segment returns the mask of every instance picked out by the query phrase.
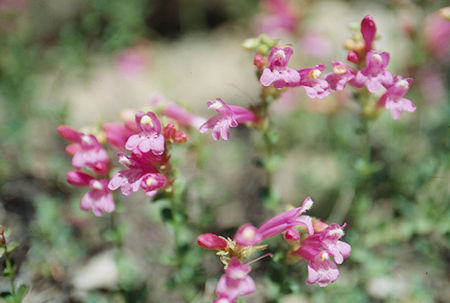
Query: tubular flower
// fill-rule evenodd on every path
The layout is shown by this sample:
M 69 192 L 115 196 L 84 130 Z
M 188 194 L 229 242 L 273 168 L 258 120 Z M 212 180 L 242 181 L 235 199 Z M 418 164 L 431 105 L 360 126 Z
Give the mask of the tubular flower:
M 303 258 L 308 261 L 308 278 L 307 283 L 310 284 L 318 283 L 321 287 L 326 286 L 331 282 L 336 281 L 339 276 L 339 272 L 335 263 L 330 258 L 331 255 L 337 264 L 342 264 L 345 258 L 349 256 L 351 252 L 351 246 L 345 242 L 339 240 L 344 234 L 343 228 L 345 227 L 345 223 L 342 227 L 337 224 L 333 223 L 326 228 L 319 232 L 309 236 L 300 242 L 300 247 L 292 253 Z
M 366 86 L 368 90 L 372 93 L 376 92 L 383 86 L 387 87 L 393 84 L 393 79 L 392 75 L 386 68 L 389 62 L 390 56 L 388 52 L 384 52 L 380 53 L 373 51 L 367 52 L 366 61 L 366 67 L 360 70 L 357 74 L 355 78 L 354 85 L 359 88 Z
M 136 133 L 134 130 L 130 129 L 124 124 L 111 122 L 112 123 L 107 123 L 103 124 L 102 128 L 105 133 L 107 142 L 114 148 L 121 150 L 125 150 L 125 146 L 128 138 Z
M 311 68 L 307 68 L 301 69 L 297 71 L 300 76 L 300 81 L 290 86 L 303 86 L 309 98 L 317 98 L 322 99 L 330 94 L 328 82 L 320 77 L 321 73 L 327 66 L 320 64 Z
M 343 90 L 348 82 L 351 82 L 355 77 L 355 71 L 348 66 L 344 63 L 340 61 L 334 61 L 331 63 L 333 67 L 333 72 L 325 75 L 324 78 L 328 83 L 331 90 Z
M 204 133 L 211 129 L 212 129 L 212 136 L 214 140 L 219 140 L 221 136 L 223 140 L 229 140 L 229 127 L 237 127 L 239 124 L 251 122 L 256 122 L 257 118 L 254 113 L 247 109 L 239 106 L 229 105 L 225 103 L 222 99 L 218 98 L 214 101 L 208 101 L 207 104 L 209 108 L 215 110 L 219 115 L 213 117 L 201 125 L 199 129 L 201 133 Z
M 292 85 L 300 81 L 300 76 L 295 69 L 286 67 L 293 52 L 292 48 L 288 46 L 280 47 L 281 46 L 276 46 L 272 48 L 270 55 L 269 53 L 268 62 L 269 66 L 265 68 L 261 76 L 260 81 L 263 86 L 270 86 L 272 83 L 275 88 L 280 89 L 284 87 Z
M 306 227 L 309 234 L 314 234 L 311 217 L 307 216 L 301 216 L 302 213 L 312 208 L 313 202 L 309 196 L 303 201 L 302 206 L 284 212 L 270 219 L 258 228 L 256 228 L 250 224 L 244 224 L 237 232 L 234 239 L 238 245 L 247 246 L 253 246 L 268 238 L 282 233 L 295 226 L 302 225 Z
M 69 171 L 67 174 L 67 180 L 70 184 L 78 186 L 89 186 L 90 190 L 83 197 L 81 201 L 80 208 L 85 211 L 92 210 L 95 216 L 102 216 L 104 211 L 109 213 L 115 210 L 115 206 L 112 195 L 108 188 L 108 179 L 102 179 L 98 180 L 90 175 L 83 172 L 77 171 Z
M 171 102 L 166 105 L 164 109 L 163 114 L 177 123 L 182 126 L 191 126 L 195 128 L 199 128 L 201 125 L 205 123 L 206 119 L 202 117 L 197 116 L 190 113 L 176 104 L 172 102 Z
M 108 171 L 109 157 L 105 150 L 94 135 L 88 135 L 78 131 L 68 126 L 60 125 L 57 129 L 60 135 L 65 139 L 74 143 L 66 147 L 66 153 L 73 155 L 72 162 L 72 166 L 78 170 L 84 167 L 91 169 L 96 173 L 100 175 L 105 175 Z
M 219 279 L 216 289 L 216 293 L 219 297 L 213 302 L 234 302 L 234 300 L 241 296 L 244 296 L 253 293 L 255 290 L 255 284 L 252 278 L 248 275 L 250 272 L 250 267 L 246 264 L 240 262 L 238 258 L 233 257 L 225 270 L 225 274 Z
M 127 196 L 132 192 L 137 192 L 142 187 L 148 196 L 152 196 L 156 193 L 157 189 L 162 188 L 169 184 L 169 180 L 152 165 L 149 156 L 134 154 L 130 157 L 122 153 L 118 153 L 119 162 L 129 169 L 121 170 L 114 175 L 109 182 L 108 187 L 111 190 L 115 190 L 120 187 L 123 194 Z
M 396 120 L 400 118 L 403 111 L 414 112 L 416 109 L 416 107 L 412 101 L 402 97 L 405 95 L 413 81 L 412 78 L 403 79 L 401 76 L 396 76 L 394 79 L 394 84 L 390 87 L 388 87 L 386 91 L 380 98 L 377 103 L 377 106 L 386 108 L 391 111 L 393 119 Z
M 161 124 L 159 120 L 153 112 L 147 112 L 146 114 L 142 112 L 138 112 L 135 117 L 139 133 L 131 136 L 128 139 L 125 146 L 127 150 L 132 151 L 138 150 L 141 152 L 146 153 L 150 151 L 155 155 L 159 155 L 163 154 L 165 147 L 164 137 L 161 133 L 162 129 Z

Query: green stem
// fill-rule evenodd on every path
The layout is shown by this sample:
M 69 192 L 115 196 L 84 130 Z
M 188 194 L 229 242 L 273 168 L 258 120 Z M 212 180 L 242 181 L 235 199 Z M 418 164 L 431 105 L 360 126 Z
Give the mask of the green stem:
M 19 302 L 19 300 L 17 300 L 15 287 L 14 276 L 13 268 L 9 258 L 9 255 L 7 245 L 5 241 L 4 245 L 5 253 L 5 261 L 9 279 L 10 279 L 11 289 L 11 293 L 14 299 L 14 302 Z

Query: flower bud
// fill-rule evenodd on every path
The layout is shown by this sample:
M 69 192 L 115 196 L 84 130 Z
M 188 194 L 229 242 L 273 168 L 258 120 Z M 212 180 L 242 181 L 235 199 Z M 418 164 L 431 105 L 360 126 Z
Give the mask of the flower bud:
M 214 234 L 210 233 L 204 233 L 206 234 L 199 235 L 197 238 L 197 244 L 202 247 L 206 249 L 215 250 L 220 250 L 226 248 L 228 244 L 227 243 L 224 239 Z

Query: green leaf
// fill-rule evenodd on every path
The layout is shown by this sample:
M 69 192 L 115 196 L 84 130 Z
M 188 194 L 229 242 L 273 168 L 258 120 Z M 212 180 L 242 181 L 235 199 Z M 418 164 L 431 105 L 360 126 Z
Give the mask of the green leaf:
M 8 246 L 8 253 L 12 252 L 12 251 L 20 245 L 18 242 L 11 242 Z
M 2 257 L 5 251 L 4 247 L 0 247 L 0 259 Z
M 20 285 L 18 289 L 17 288 L 16 296 L 19 301 L 21 301 L 21 300 L 25 294 L 27 290 L 27 286 L 25 284 L 21 284 L 23 285 Z

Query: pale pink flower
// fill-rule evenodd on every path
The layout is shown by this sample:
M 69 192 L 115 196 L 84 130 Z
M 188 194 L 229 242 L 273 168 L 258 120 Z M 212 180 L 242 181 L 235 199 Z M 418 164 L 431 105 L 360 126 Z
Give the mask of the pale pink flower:
M 156 155 L 160 155 L 164 153 L 165 145 L 164 137 L 161 133 L 162 127 L 160 122 L 156 115 L 152 112 L 147 112 L 146 114 L 142 112 L 138 112 L 135 117 L 136 117 L 136 124 L 140 133 L 130 136 L 128 139 L 125 146 L 127 150 L 133 151 L 138 150 L 141 152 L 146 153 L 151 152 Z
M 348 82 L 352 81 L 355 77 L 355 71 L 348 66 L 344 63 L 340 61 L 333 61 L 332 64 L 333 68 L 333 72 L 325 75 L 324 78 L 329 84 L 329 87 L 333 90 L 343 90 Z
M 450 10 L 450 8 L 446 7 L 426 17 L 423 30 L 424 44 L 429 53 L 437 59 L 444 62 L 450 62 L 450 20 L 446 19 L 443 15 L 445 10 Z
M 260 78 L 260 81 L 263 86 L 270 86 L 272 83 L 275 88 L 280 89 L 287 86 L 300 82 L 300 76 L 296 70 L 287 67 L 290 58 L 293 53 L 292 47 L 286 46 L 282 47 L 276 46 L 272 48 L 270 55 L 269 53 L 268 62 L 269 66 L 265 68 Z
M 359 88 L 366 86 L 368 90 L 372 93 L 376 92 L 383 86 L 387 87 L 392 85 L 393 79 L 392 75 L 386 68 L 389 62 L 390 56 L 388 52 L 384 52 L 380 53 L 373 51 L 369 51 L 366 56 L 366 67 L 360 70 L 357 74 L 354 81 L 354 85 Z
M 244 246 L 254 246 L 256 245 L 265 239 L 280 234 L 293 227 L 301 225 L 306 226 L 309 234 L 314 234 L 311 217 L 300 214 L 312 208 L 313 202 L 309 197 L 303 201 L 302 206 L 287 211 L 275 216 L 257 228 L 248 223 L 241 226 L 234 237 L 237 244 Z
M 115 190 L 120 187 L 123 194 L 127 196 L 132 192 L 137 192 L 141 187 L 145 191 L 147 196 L 152 196 L 156 193 L 158 189 L 162 188 L 168 184 L 169 180 L 156 169 L 151 163 L 146 156 L 141 154 L 139 159 L 137 153 L 130 157 L 122 153 L 118 153 L 119 162 L 129 169 L 121 170 L 114 175 L 109 182 L 108 187 L 111 190 Z
M 221 136 L 223 140 L 229 140 L 229 127 L 237 127 L 239 124 L 251 122 L 256 122 L 257 118 L 254 113 L 247 109 L 239 106 L 229 105 L 225 103 L 222 99 L 218 98 L 214 101 L 208 101 L 207 104 L 209 108 L 214 110 L 220 114 L 213 117 L 200 126 L 199 131 L 202 133 L 204 133 L 211 129 L 212 131 L 212 136 L 214 140 L 219 140 Z
M 177 104 L 171 102 L 166 105 L 164 109 L 163 114 L 164 115 L 171 119 L 175 122 L 182 126 L 191 126 L 195 128 L 199 128 L 200 126 L 206 122 L 206 119 L 192 114 L 186 110 L 177 105 Z
M 85 211 L 92 210 L 95 216 L 102 216 L 104 212 L 111 213 L 115 208 L 114 200 L 108 188 L 108 179 L 96 179 L 90 175 L 80 171 L 69 171 L 67 174 L 67 180 L 70 184 L 78 186 L 89 186 L 91 190 L 86 193 L 83 197 L 81 201 L 80 208 Z
M 344 234 L 343 230 L 345 223 L 342 227 L 337 224 L 332 224 L 320 232 L 309 236 L 300 242 L 300 248 L 294 252 L 296 254 L 308 261 L 308 278 L 307 283 L 310 284 L 318 283 L 321 287 L 328 285 L 328 283 L 336 281 L 339 276 L 339 272 L 335 263 L 330 258 L 331 255 L 337 264 L 342 264 L 345 258 L 349 256 L 351 252 L 351 246 L 345 242 L 339 240 Z
M 238 258 L 232 257 L 225 271 L 225 273 L 219 280 L 216 289 L 216 293 L 218 297 L 215 302 L 232 302 L 239 297 L 247 295 L 253 293 L 255 290 L 255 285 L 253 279 L 248 275 L 250 272 L 250 267 L 246 264 L 240 262 Z M 223 299 L 229 300 L 225 301 Z
M 402 111 L 413 112 L 416 110 L 416 107 L 412 101 L 403 97 L 406 93 L 412 83 L 413 79 L 411 78 L 404 79 L 400 76 L 396 76 L 394 79 L 394 84 L 387 88 L 386 92 L 381 96 L 377 103 L 377 106 L 384 107 L 391 111 L 393 119 L 396 120 L 401 117 Z
M 320 64 L 313 67 L 301 69 L 297 71 L 300 77 L 300 81 L 288 86 L 302 86 L 305 90 L 309 98 L 317 98 L 322 99 L 330 94 L 328 82 L 320 77 L 322 72 L 327 66 Z
M 110 161 L 107 153 L 94 135 L 89 135 L 79 132 L 69 126 L 61 125 L 57 128 L 60 135 L 64 138 L 76 144 L 70 145 L 70 148 L 65 150 L 70 154 L 73 155 L 72 162 L 73 167 L 77 169 L 81 169 L 85 167 L 92 169 L 96 173 L 102 175 L 106 174 L 109 170 L 108 166 Z

